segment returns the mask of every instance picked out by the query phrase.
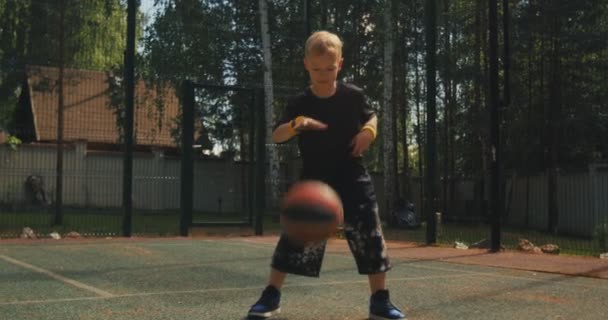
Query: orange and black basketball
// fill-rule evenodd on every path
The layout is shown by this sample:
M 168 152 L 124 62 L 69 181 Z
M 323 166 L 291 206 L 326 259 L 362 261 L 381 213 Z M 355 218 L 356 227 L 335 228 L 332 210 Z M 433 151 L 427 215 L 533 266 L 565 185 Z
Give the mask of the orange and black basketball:
M 298 244 L 302 244 L 319 241 L 327 239 L 336 232 L 338 226 L 343 223 L 343 212 L 342 203 L 337 193 L 328 185 L 322 182 L 314 180 L 306 180 L 295 184 L 289 189 L 283 199 L 281 210 L 280 221 L 284 231 L 290 240 Z

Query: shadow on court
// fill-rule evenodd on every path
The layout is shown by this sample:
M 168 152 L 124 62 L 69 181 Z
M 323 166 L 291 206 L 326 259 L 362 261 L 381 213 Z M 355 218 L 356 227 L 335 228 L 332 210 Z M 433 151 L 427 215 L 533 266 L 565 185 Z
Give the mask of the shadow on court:
M 0 319 L 164 319 L 244 319 L 247 309 L 258 297 L 265 284 L 276 236 L 262 237 L 130 239 L 0 241 Z M 390 242 L 388 247 L 394 268 L 388 273 L 388 284 L 393 302 L 405 311 L 411 319 L 605 319 L 608 309 L 604 301 L 608 293 L 608 261 L 587 258 L 525 255 L 514 252 L 489 253 L 482 250 L 457 250 L 449 248 L 421 247 L 405 243 Z M 358 274 L 345 240 L 332 240 L 327 251 L 320 278 L 288 277 L 282 292 L 281 314 L 273 319 L 291 320 L 304 319 L 367 319 L 369 292 L 367 278 Z

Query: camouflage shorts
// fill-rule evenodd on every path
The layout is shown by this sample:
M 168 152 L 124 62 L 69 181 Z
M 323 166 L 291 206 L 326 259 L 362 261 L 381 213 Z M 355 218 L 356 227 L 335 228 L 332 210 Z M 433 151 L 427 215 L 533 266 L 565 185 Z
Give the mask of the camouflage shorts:
M 368 175 L 358 178 L 357 182 L 346 187 L 334 187 L 341 197 L 344 205 L 344 233 L 356 262 L 359 274 L 372 274 L 386 272 L 391 268 L 379 218 L 378 207 L 372 183 Z M 282 272 L 314 277 L 319 276 L 326 245 L 326 241 L 310 244 L 304 247 L 296 246 L 289 242 L 286 236 L 282 234 L 274 252 L 271 267 Z

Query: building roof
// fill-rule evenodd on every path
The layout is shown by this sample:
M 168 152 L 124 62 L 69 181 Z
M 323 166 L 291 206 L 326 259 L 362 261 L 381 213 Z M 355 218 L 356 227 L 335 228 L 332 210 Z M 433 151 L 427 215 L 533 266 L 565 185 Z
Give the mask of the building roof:
M 120 144 L 120 131 L 118 130 L 116 109 L 111 107 L 111 96 L 110 83 L 113 78 L 106 72 L 72 69 L 66 68 L 64 72 L 64 141 L 84 140 L 89 143 L 114 144 Z M 177 147 L 171 134 L 179 113 L 179 102 L 174 89 L 170 88 L 159 90 L 146 85 L 143 81 L 139 81 L 136 86 L 135 93 L 135 107 L 134 116 L 135 144 L 140 145 L 162 147 Z M 58 111 L 58 90 L 57 82 L 59 74 L 59 68 L 34 66 L 27 69 L 27 87 L 33 122 L 33 129 L 36 141 L 45 142 L 53 142 L 57 140 Z M 120 87 L 117 91 L 118 95 L 118 101 L 123 101 L 124 93 Z

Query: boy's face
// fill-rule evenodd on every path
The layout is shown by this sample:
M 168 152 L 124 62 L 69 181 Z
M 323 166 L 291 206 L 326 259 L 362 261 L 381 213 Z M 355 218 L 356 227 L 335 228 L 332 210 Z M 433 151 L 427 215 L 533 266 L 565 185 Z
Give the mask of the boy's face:
M 333 51 L 329 51 L 323 54 L 310 54 L 304 58 L 304 65 L 309 74 L 312 85 L 316 87 L 333 86 L 342 67 L 343 58 Z

